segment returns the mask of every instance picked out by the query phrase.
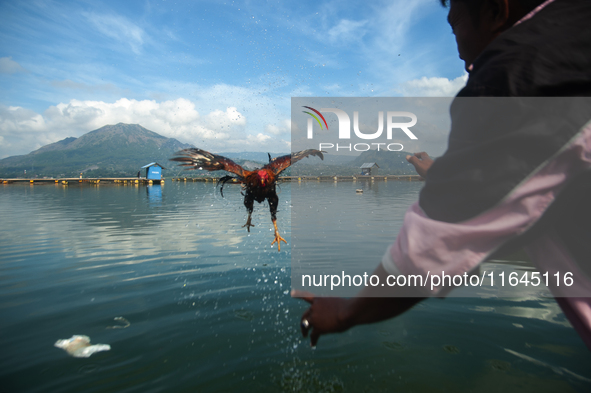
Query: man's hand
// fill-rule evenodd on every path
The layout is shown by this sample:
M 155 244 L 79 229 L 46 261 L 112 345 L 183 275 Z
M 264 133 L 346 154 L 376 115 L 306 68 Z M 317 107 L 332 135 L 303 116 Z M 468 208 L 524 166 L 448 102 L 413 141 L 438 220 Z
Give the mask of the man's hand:
M 434 161 L 430 158 L 428 154 L 424 152 L 420 152 L 418 153 L 414 153 L 414 155 L 407 155 L 405 159 L 414 166 L 416 171 L 421 177 L 426 178 L 429 167 L 430 168 Z
M 358 296 L 350 299 L 330 297 L 318 297 L 304 291 L 292 290 L 291 294 L 292 298 L 301 298 L 311 305 L 303 314 L 300 321 L 300 327 L 304 338 L 310 333 L 311 345 L 315 347 L 320 336 L 324 334 L 343 332 L 357 325 L 379 322 L 396 316 L 406 311 L 424 298 L 418 297 L 399 297 L 406 295 L 418 295 L 412 289 L 409 293 L 409 288 L 395 287 L 370 286 L 362 289 Z M 388 274 L 380 263 L 372 274 L 379 276 L 380 282 L 386 282 Z
M 301 298 L 311 305 L 302 316 L 300 326 L 303 337 L 307 337 L 310 330 L 311 347 L 315 347 L 320 336 L 323 334 L 343 332 L 351 327 L 346 321 L 345 313 L 350 302 L 349 299 L 329 297 L 316 297 L 310 293 L 302 291 L 293 290 L 291 296 L 295 298 Z

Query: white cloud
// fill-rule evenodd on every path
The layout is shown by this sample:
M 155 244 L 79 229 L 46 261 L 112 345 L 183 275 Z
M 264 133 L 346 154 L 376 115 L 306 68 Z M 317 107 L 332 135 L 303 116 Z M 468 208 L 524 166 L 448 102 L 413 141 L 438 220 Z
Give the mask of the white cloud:
M 22 125 L 31 130 L 36 131 L 43 129 L 45 122 L 42 116 L 33 111 L 18 107 L 10 106 L 12 107 L 4 107 L 2 111 L 0 111 L 0 125 L 5 126 L 14 127 L 18 125 Z
M 328 30 L 327 34 L 330 43 L 333 44 L 345 45 L 353 41 L 360 40 L 364 36 L 366 31 L 363 27 L 367 24 L 367 21 L 353 21 L 346 19 L 341 19 L 337 25 Z
M 113 103 L 98 101 L 85 101 L 71 100 L 68 104 L 61 103 L 46 110 L 44 116 L 49 121 L 51 126 L 68 130 L 71 135 L 77 136 L 108 124 L 116 124 L 120 122 L 140 125 L 164 136 L 177 138 L 185 142 L 194 140 L 223 139 L 229 137 L 229 133 L 221 132 L 223 129 L 213 129 L 209 127 L 209 117 L 222 118 L 224 113 L 227 117 L 236 117 L 235 112 L 228 110 L 227 112 L 217 111 L 203 119 L 191 101 L 181 98 L 174 100 L 159 102 L 152 100 L 144 100 L 140 101 L 123 98 Z M 225 124 L 230 124 L 232 120 L 228 119 Z
M 260 133 L 255 136 L 251 135 L 250 135 L 246 138 L 252 142 L 257 143 L 264 143 L 271 139 L 271 136 Z
M 0 59 L 0 73 L 5 74 L 10 74 L 27 72 L 28 71 L 10 57 L 3 57 L 1 58 Z
M 100 101 L 85 101 L 73 100 L 50 107 L 42 114 L 23 108 L 0 106 L 0 138 L 4 138 L 0 150 L 0 158 L 21 154 L 26 154 L 42 146 L 72 136 L 77 137 L 106 125 L 121 123 L 138 124 L 163 136 L 170 137 L 213 151 L 285 151 L 285 140 L 269 131 L 253 133 L 246 129 L 248 122 L 246 116 L 235 107 L 228 107 L 224 110 L 216 109 L 204 115 L 200 114 L 194 102 L 183 98 L 159 102 L 152 100 L 132 100 L 123 98 L 111 103 Z M 289 122 L 284 121 L 281 128 L 287 133 Z
M 2 139 L 0 146 L 0 158 L 27 153 L 46 144 L 51 143 L 66 137 L 60 138 L 61 134 L 50 131 L 46 122 L 43 116 L 25 108 L 0 105 L 0 139 Z
M 290 133 L 291 129 L 291 122 L 289 119 L 285 119 L 277 125 L 275 124 L 267 124 L 265 127 L 265 132 L 269 134 L 277 136 L 283 134 Z
M 146 36 L 144 30 L 127 19 L 118 15 L 100 15 L 93 13 L 84 14 L 97 29 L 102 34 L 115 40 L 130 46 L 133 52 L 140 55 Z
M 456 95 L 465 85 L 468 79 L 468 75 L 466 72 L 465 74 L 452 80 L 440 77 L 430 77 L 432 78 L 423 77 L 419 79 L 412 80 L 402 83 L 397 91 L 407 97 L 451 97 Z
M 230 127 L 235 125 L 244 126 L 246 123 L 246 118 L 238 111 L 236 107 L 229 107 L 224 111 L 220 110 L 216 110 L 207 115 L 207 119 L 208 123 L 213 127 L 218 127 L 222 128 Z
M 277 135 L 278 135 L 282 132 L 280 128 L 273 124 L 269 124 L 265 127 L 265 131 L 270 134 Z

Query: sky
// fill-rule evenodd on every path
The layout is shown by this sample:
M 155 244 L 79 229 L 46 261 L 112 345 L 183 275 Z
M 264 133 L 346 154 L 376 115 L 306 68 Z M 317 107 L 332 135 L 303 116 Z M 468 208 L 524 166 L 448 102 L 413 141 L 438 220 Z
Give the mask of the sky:
M 346 1 L 178 1 L 151 0 L 103 1 L 0 0 L 0 158 L 24 154 L 67 137 L 77 137 L 106 125 L 121 123 L 138 124 L 154 132 L 214 152 L 266 151 L 274 153 L 291 151 L 291 97 L 452 97 L 463 87 L 467 79 L 463 63 L 458 57 L 455 40 L 447 21 L 447 10 L 436 0 Z

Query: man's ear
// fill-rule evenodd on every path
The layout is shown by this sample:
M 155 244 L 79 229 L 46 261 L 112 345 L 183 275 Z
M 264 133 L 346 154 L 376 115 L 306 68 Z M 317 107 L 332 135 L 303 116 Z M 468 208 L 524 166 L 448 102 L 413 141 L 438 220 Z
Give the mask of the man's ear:
M 481 18 L 487 23 L 491 33 L 495 34 L 499 34 L 510 27 L 513 23 L 510 20 L 510 12 L 511 2 L 515 3 L 515 0 L 484 0 L 481 10 Z

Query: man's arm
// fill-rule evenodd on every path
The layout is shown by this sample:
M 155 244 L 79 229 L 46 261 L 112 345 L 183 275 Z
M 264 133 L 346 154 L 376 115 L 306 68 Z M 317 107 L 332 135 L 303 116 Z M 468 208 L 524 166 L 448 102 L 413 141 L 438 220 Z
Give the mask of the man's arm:
M 302 333 L 305 338 L 310 330 L 311 345 L 316 346 L 320 335 L 345 331 L 356 325 L 373 323 L 392 318 L 401 314 L 425 298 L 418 297 L 410 298 L 396 297 L 400 287 L 366 287 L 354 298 L 349 299 L 341 298 L 317 297 L 307 292 L 292 290 L 292 297 L 301 298 L 311 304 L 302 317 L 301 327 Z M 373 274 L 379 276 L 381 282 L 386 282 L 388 274 L 380 263 Z M 303 321 L 307 321 L 308 327 Z
M 373 323 L 392 318 L 401 314 L 425 298 L 422 297 L 405 297 L 406 293 L 401 293 L 400 287 L 366 287 L 354 298 L 348 299 L 342 298 L 316 297 L 308 292 L 293 290 L 291 296 L 297 298 L 301 298 L 309 303 L 311 307 L 302 315 L 302 322 L 307 321 L 308 327 L 303 322 L 300 327 L 305 338 L 310 330 L 311 345 L 315 346 L 320 336 L 324 334 L 342 332 L 347 330 L 356 325 Z M 427 153 L 421 152 L 406 157 L 421 177 L 425 178 L 428 170 L 433 162 Z M 379 276 L 381 282 L 386 282 L 388 274 L 380 263 L 373 274 Z

